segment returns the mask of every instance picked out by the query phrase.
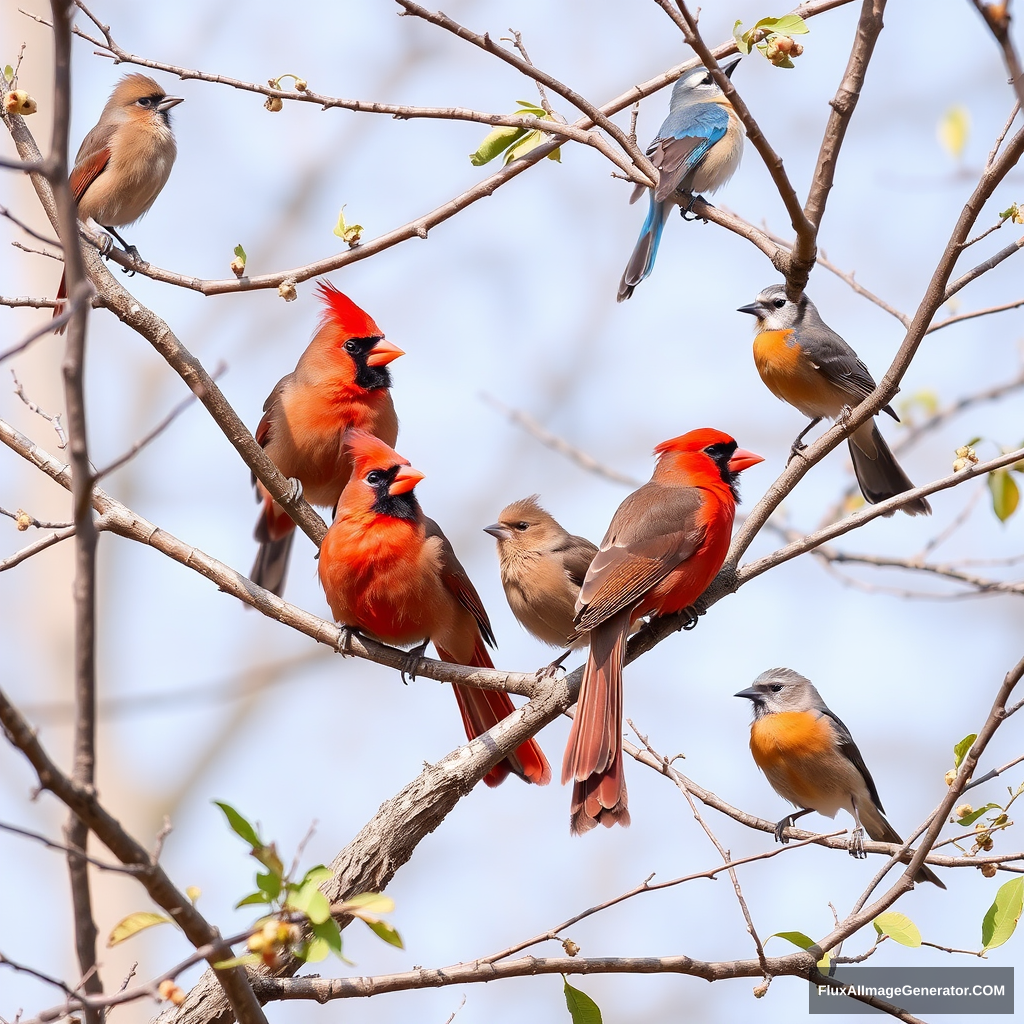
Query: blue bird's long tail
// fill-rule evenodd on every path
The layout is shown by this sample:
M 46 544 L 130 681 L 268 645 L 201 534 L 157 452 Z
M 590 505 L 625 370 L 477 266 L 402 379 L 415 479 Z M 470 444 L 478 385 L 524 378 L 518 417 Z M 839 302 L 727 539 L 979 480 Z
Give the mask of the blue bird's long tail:
M 649 211 L 636 244 L 620 281 L 616 301 L 621 302 L 629 298 L 638 284 L 650 275 L 654 264 L 664 227 L 666 212 L 670 204 L 666 202 L 659 203 L 655 201 L 653 190 L 649 190 L 650 202 Z

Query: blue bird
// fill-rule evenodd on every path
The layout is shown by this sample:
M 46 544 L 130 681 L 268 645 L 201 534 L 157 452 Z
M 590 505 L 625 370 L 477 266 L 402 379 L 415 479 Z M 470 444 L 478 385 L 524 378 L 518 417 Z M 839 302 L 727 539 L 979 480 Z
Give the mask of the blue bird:
M 651 274 L 668 211 L 678 200 L 678 193 L 687 193 L 694 197 L 702 192 L 714 192 L 727 181 L 739 166 L 744 134 L 742 124 L 722 91 L 705 67 L 699 66 L 684 74 L 675 84 L 670 99 L 670 112 L 646 153 L 660 173 L 657 189 L 650 189 L 650 207 L 640 235 L 619 284 L 617 302 L 631 297 L 635 286 Z M 739 62 L 738 58 L 721 68 L 729 77 Z M 629 202 L 635 203 L 646 189 L 638 184 Z

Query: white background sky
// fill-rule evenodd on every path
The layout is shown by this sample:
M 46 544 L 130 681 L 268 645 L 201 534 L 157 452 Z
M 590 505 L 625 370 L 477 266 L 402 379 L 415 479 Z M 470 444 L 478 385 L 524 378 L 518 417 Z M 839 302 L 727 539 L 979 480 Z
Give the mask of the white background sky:
M 669 221 L 654 274 L 627 304 L 615 305 L 615 286 L 644 216 L 601 156 L 567 145 L 560 166 L 547 161 L 429 234 L 331 276 L 408 354 L 392 366 L 402 453 L 427 475 L 418 490 L 424 509 L 444 526 L 496 625 L 499 666 L 531 670 L 552 656 L 514 622 L 501 592 L 492 540 L 480 531 L 508 501 L 535 492 L 568 529 L 599 539 L 625 489 L 586 474 L 511 426 L 479 397 L 491 393 L 621 471 L 646 479 L 655 443 L 701 425 L 721 427 L 768 460 L 743 476 L 744 508 L 750 508 L 779 472 L 803 418 L 764 389 L 750 358 L 750 319 L 734 311 L 778 277 L 759 251 L 718 227 Z M 384 800 L 463 737 L 454 699 L 426 679 L 406 688 L 388 670 L 338 657 L 248 610 L 157 553 L 107 535 L 100 540 L 100 795 L 143 842 L 173 818 L 162 861 L 178 884 L 202 887 L 201 909 L 227 933 L 244 927 L 251 915 L 230 908 L 251 887 L 252 865 L 209 801 L 225 799 L 256 820 L 287 856 L 317 820 L 304 862 L 330 861 Z M 738 806 L 775 820 L 787 810 L 755 768 L 746 745 L 749 705 L 730 696 L 765 668 L 786 664 L 808 675 L 856 736 L 895 828 L 908 832 L 939 802 L 954 742 L 981 725 L 1001 676 L 1021 655 L 1021 607 L 1012 598 L 916 602 L 848 587 L 806 556 L 760 578 L 626 671 L 626 712 L 663 753 L 685 752 L 684 772 Z M 126 234 L 154 264 L 202 277 L 226 277 L 234 245 L 244 244 L 253 275 L 303 264 L 338 251 L 331 231 L 342 203 L 371 238 L 434 208 L 486 175 L 467 160 L 487 128 L 467 123 L 407 121 L 293 104 L 273 115 L 251 94 L 158 76 L 185 103 L 174 110 L 179 162 L 150 215 Z M 388 948 L 360 926 L 345 931 L 346 953 L 358 965 L 320 964 L 319 972 L 371 974 L 454 963 L 495 952 L 656 875 L 660 881 L 714 865 L 718 857 L 670 782 L 634 764 L 627 765 L 633 827 L 569 837 L 567 791 L 509 783 L 467 796 L 389 886 L 406 951 Z M 819 240 L 830 258 L 899 308 L 912 311 L 1012 102 L 998 50 L 968 3 L 892 4 L 845 147 Z M 383 2 L 150 5 L 98 0 L 96 11 L 129 51 L 254 82 L 291 71 L 328 95 L 507 112 L 536 90 L 499 61 Z M 653 3 L 461 1 L 444 9 L 477 31 L 521 30 L 534 61 L 599 103 L 689 57 L 675 29 Z M 252 564 L 255 511 L 246 468 L 198 404 L 105 487 L 151 521 L 244 572 Z M 208 367 L 228 363 L 221 387 L 253 429 L 265 397 L 307 344 L 319 313 L 310 281 L 288 305 L 272 291 L 208 298 L 136 277 L 127 283 Z M 70 758 L 71 547 L 65 544 L 0 577 L 0 679 L 61 761 Z M 853 4 L 813 21 L 795 70 L 777 70 L 753 54 L 733 78 L 804 195 L 858 14 Z M 685 954 L 711 960 L 754 956 L 729 882 L 722 879 L 640 897 L 569 930 L 585 956 Z M 93 461 L 102 465 L 123 451 L 186 393 L 181 381 L 142 340 L 99 311 L 89 325 L 88 394 Z M 755 1006 L 751 980 L 708 985 L 688 977 L 576 978 L 609 1020 L 791 1021 L 807 1012 L 803 982 L 780 978 Z M 63 857 L 1 832 L 0 953 L 69 979 L 75 976 Z M 271 1021 L 444 1022 L 461 1002 L 458 1024 L 567 1019 L 557 976 L 319 1006 L 270 1005 Z M 757 930 L 825 934 L 878 866 L 806 848 L 739 871 Z M 903 398 L 928 389 L 944 404 L 1018 373 L 1024 315 L 1018 310 L 930 335 L 904 381 Z M 943 873 L 949 892 L 923 886 L 900 903 L 930 942 L 977 949 L 982 917 L 1001 881 L 963 870 Z M 903 339 L 900 324 L 819 268 L 808 287 L 822 314 L 880 377 Z M 903 460 L 915 482 L 947 474 L 955 447 L 980 434 L 983 457 L 1024 437 L 1020 395 L 960 416 Z M 913 556 L 961 513 L 975 485 L 933 497 L 933 518 L 879 520 L 842 543 L 846 550 Z M 50 36 L 8 4 L 0 12 L 3 62 L 29 41 L 21 82 L 41 103 L 29 127 L 47 142 Z M 63 814 L 52 797 L 27 802 L 35 780 L 21 755 L 0 746 L 0 819 L 58 836 Z M 0 505 L 56 520 L 68 514 L 66 495 L 11 453 L 0 453 Z M 937 559 L 1019 554 L 1024 517 L 997 524 L 985 497 Z M 845 450 L 838 450 L 806 478 L 782 510 L 794 527 L 812 529 L 850 480 Z M 75 43 L 73 149 L 90 128 L 120 72 L 80 40 Z M 186 942 L 165 927 L 103 954 L 106 986 L 117 987 L 133 959 L 146 978 L 188 954 Z M 752 147 L 719 203 L 784 232 L 783 207 Z M 50 412 L 61 408 L 59 338 L 46 338 L 11 363 L 31 397 Z M 0 257 L 5 294 L 53 294 L 58 265 L 3 245 Z M 957 297 L 961 311 L 1020 297 L 1021 265 L 1010 260 Z M 129 880 L 96 876 L 100 933 L 149 901 Z M 700 23 L 710 43 L 777 10 L 742 0 L 705 6 Z M 308 541 L 298 537 L 286 597 L 328 616 Z M 9 971 L 0 973 L 0 1017 L 57 1002 L 54 992 Z M 936 142 L 936 124 L 955 103 L 970 109 L 971 135 L 960 163 Z M 54 451 L 54 434 L 2 384 L 0 415 Z M 737 857 L 770 848 L 771 841 L 709 811 L 709 822 Z M 1 201 L 42 227 L 28 184 L 7 172 Z M 977 963 L 886 944 L 874 964 Z M 48 314 L 18 309 L 4 313 L 3 348 Z M 1024 195 L 1020 170 L 999 188 L 978 227 Z M 650 139 L 668 107 L 665 92 L 643 102 L 637 135 Z M 1020 752 L 1016 720 L 989 749 L 986 769 Z M 539 735 L 552 764 L 559 764 L 569 724 L 561 720 Z M 973 249 L 965 268 L 1011 241 L 1007 228 Z M 922 581 L 861 571 L 867 583 L 926 588 Z M 0 556 L 26 540 L 0 520 Z M 1019 936 L 989 957 L 997 965 L 1019 960 Z M 124 1024 L 153 1015 L 142 1005 L 117 1012 Z M 1006 794 L 998 781 L 973 795 L 978 803 Z M 854 954 L 870 946 L 869 929 L 847 943 Z M 771 551 L 775 538 L 762 535 L 747 557 Z

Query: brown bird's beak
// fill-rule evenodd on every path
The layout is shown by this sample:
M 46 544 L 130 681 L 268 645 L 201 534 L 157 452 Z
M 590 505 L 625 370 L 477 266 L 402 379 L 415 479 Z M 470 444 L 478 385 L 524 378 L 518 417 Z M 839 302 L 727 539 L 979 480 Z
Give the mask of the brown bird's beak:
M 764 461 L 764 457 L 743 449 L 738 448 L 731 457 L 728 465 L 730 472 L 737 473 Z
M 184 97 L 166 96 L 157 104 L 156 109 L 161 112 L 165 112 L 184 101 Z
M 397 495 L 409 492 L 424 478 L 424 474 L 410 466 L 406 465 L 399 468 L 398 472 L 388 491 L 389 495 Z
M 761 305 L 759 302 L 755 302 L 738 308 L 737 311 L 760 317 L 762 316 L 763 310 Z
M 496 540 L 500 541 L 510 539 L 512 535 L 512 531 L 506 527 L 499 523 L 495 523 L 483 528 L 483 531 L 493 536 Z
M 387 364 L 405 354 L 405 352 L 382 337 L 373 348 L 369 350 L 367 358 L 367 364 L 374 367 L 387 365 Z

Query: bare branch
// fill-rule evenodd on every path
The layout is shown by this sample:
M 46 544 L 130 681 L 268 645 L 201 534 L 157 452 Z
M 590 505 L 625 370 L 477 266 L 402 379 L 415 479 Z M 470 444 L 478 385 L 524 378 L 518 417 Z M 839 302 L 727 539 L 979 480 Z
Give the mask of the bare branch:
M 11 556 L 0 560 L 0 572 L 13 568 L 34 555 L 74 535 L 76 530 L 76 526 L 72 525 L 39 538 Z
M 35 403 L 26 396 L 22 385 L 18 379 L 13 368 L 10 372 L 15 385 L 14 392 L 30 410 L 48 422 L 52 423 L 58 438 L 58 449 L 64 449 L 67 445 L 68 441 L 61 422 L 59 413 L 51 416 L 46 413 Z

